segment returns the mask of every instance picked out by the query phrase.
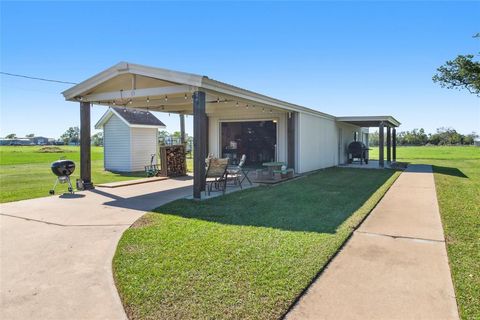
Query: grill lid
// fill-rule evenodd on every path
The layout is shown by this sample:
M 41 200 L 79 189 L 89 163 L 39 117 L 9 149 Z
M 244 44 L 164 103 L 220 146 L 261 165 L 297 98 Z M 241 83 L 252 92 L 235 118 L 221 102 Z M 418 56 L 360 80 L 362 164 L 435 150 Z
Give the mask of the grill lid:
M 58 176 L 70 176 L 75 170 L 75 164 L 73 161 L 69 160 L 60 160 L 53 162 L 51 165 L 51 169 L 54 174 Z

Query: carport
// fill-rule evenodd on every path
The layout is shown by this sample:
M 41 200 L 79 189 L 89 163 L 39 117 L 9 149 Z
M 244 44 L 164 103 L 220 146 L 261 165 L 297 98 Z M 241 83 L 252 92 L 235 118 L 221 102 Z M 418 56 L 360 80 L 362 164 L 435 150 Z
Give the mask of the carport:
M 295 118 L 299 111 L 313 112 L 306 108 L 285 102 L 217 81 L 204 76 L 121 62 L 63 92 L 64 97 L 68 101 L 78 102 L 80 106 L 80 177 L 83 183 L 84 189 L 94 188 L 91 175 L 90 132 L 91 125 L 90 109 L 93 104 L 107 106 L 114 106 L 124 108 L 133 108 L 179 114 L 182 140 L 184 143 L 185 131 L 185 116 L 193 115 L 194 163 L 194 182 L 193 195 L 195 199 L 200 199 L 201 193 L 204 189 L 205 161 L 207 154 L 209 139 L 209 119 L 206 112 L 206 107 L 216 112 L 229 112 L 234 115 L 234 119 L 248 120 L 248 116 L 237 116 L 236 113 L 256 111 L 257 116 L 269 120 L 281 119 L 285 138 L 282 151 L 283 160 L 294 166 L 295 160 Z
M 352 116 L 350 117 L 337 117 L 337 121 L 355 125 L 358 126 L 368 128 L 373 127 L 377 127 L 379 131 L 379 166 L 384 168 L 385 164 L 384 148 L 385 132 L 386 130 L 386 141 L 387 163 L 391 163 L 392 161 L 396 161 L 396 129 L 401 123 L 391 116 Z

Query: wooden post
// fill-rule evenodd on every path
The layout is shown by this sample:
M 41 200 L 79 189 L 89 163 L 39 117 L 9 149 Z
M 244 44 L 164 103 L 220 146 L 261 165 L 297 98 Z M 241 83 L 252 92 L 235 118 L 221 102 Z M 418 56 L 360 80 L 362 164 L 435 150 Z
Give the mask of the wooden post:
M 205 92 L 199 91 L 193 92 L 193 110 L 194 118 L 193 122 L 194 132 L 193 140 L 194 146 L 193 150 L 194 158 L 194 175 L 193 198 L 197 200 L 201 200 L 201 191 L 205 190 L 205 160 L 207 156 L 206 143 L 206 132 L 207 134 L 206 125 L 206 107 Z
M 382 121 L 379 126 L 379 165 L 380 167 L 384 167 L 384 124 Z
M 397 145 L 396 138 L 396 127 L 392 128 L 392 150 L 393 160 L 395 163 L 396 159 L 396 143 Z
M 296 121 L 296 113 L 294 112 L 289 112 L 287 120 L 287 141 L 288 147 L 287 145 L 288 160 L 287 158 L 288 166 L 289 168 L 293 168 L 295 171 L 295 135 L 296 127 L 295 129 Z
M 185 145 L 185 115 L 183 114 L 181 114 L 179 115 L 180 119 L 180 130 L 181 136 L 180 134 L 181 144 L 184 145 Z
M 390 163 L 391 161 L 391 129 L 389 125 L 388 124 L 386 128 L 387 134 L 387 139 L 386 143 L 387 147 L 387 162 Z
M 89 102 L 80 102 L 80 179 L 83 184 L 83 190 L 93 189 L 94 188 L 93 184 L 91 180 L 91 143 L 90 130 L 91 126 L 90 121 L 90 110 L 91 106 Z

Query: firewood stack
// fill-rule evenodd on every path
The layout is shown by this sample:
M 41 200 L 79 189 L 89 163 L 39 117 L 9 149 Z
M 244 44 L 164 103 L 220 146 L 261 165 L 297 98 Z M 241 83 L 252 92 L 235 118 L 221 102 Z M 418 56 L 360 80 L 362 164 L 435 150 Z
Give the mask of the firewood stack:
M 186 160 L 185 145 L 172 145 L 170 146 L 160 146 L 160 153 L 161 167 L 160 174 L 163 176 L 173 177 L 184 176 L 186 175 Z

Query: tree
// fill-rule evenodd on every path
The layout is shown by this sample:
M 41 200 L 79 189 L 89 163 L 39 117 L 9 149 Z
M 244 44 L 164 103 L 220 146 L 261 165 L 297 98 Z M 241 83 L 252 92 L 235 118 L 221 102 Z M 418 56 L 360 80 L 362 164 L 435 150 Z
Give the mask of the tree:
M 91 137 L 91 139 L 92 145 L 97 146 L 103 146 L 103 132 L 99 132 L 95 134 Z
M 158 139 L 160 144 L 163 145 L 164 145 L 166 140 L 169 135 L 170 135 L 168 131 L 164 130 L 160 130 L 158 134 Z
M 65 144 L 69 144 L 71 143 L 78 144 L 80 140 L 80 131 L 78 127 L 71 127 L 59 138 L 64 141 Z
M 26 138 L 33 138 L 35 135 L 32 133 L 28 134 L 27 133 Z
M 5 138 L 8 139 L 15 139 L 16 138 L 16 134 L 14 133 L 13 133 L 6 135 Z
M 441 86 L 450 89 L 459 89 L 457 90 L 466 89 L 471 93 L 480 96 L 480 61 L 476 60 L 474 55 L 471 54 L 467 55 L 459 55 L 453 60 L 448 61 L 437 69 L 438 73 L 433 76 L 432 80 Z M 473 37 L 480 38 L 480 33 L 478 33 Z

